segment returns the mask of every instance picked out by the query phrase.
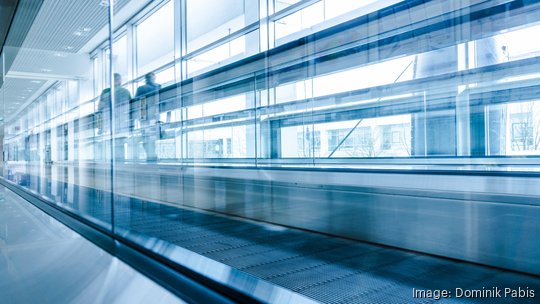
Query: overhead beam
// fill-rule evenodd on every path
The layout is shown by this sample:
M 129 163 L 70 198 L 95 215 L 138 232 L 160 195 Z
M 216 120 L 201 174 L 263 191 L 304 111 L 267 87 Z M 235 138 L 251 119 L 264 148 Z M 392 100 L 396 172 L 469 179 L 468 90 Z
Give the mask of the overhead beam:
M 17 0 L 0 0 L 0 56 L 4 45 L 7 35 L 9 31 L 12 20 L 15 14 L 16 8 L 19 1 Z
M 74 76 L 70 75 L 60 74 L 40 73 L 28 72 L 13 71 L 10 71 L 6 74 L 5 78 L 25 79 L 36 80 L 76 80 L 85 79 L 82 77 Z

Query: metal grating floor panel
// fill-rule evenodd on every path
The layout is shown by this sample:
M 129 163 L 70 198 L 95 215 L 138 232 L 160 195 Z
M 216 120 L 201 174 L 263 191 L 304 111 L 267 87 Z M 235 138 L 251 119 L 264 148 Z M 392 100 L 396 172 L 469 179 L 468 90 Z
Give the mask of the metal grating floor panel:
M 523 286 L 523 281 L 540 291 L 540 279 L 519 274 L 497 270 L 481 266 L 392 249 L 370 244 L 341 239 L 290 229 L 270 229 L 265 225 L 189 209 L 167 209 L 167 217 L 157 215 L 149 217 L 147 212 L 157 212 L 155 208 L 150 208 L 143 212 L 131 212 L 131 221 L 134 225 L 127 224 L 127 228 L 148 235 L 160 238 L 236 268 L 275 284 L 302 294 L 322 303 L 342 304 L 349 303 L 462 303 L 467 301 L 456 299 L 435 300 L 431 299 L 412 299 L 412 288 L 423 289 L 452 289 L 458 286 L 480 286 L 485 283 L 494 286 Z M 493 303 L 495 299 L 476 299 L 475 303 Z

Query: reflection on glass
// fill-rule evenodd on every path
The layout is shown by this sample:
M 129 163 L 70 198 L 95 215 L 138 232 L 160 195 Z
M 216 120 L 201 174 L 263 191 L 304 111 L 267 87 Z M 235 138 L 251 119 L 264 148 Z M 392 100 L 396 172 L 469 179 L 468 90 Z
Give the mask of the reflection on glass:
M 540 76 L 540 41 L 531 39 L 540 28 L 540 5 L 533 1 L 521 1 L 519 6 L 492 1 L 430 1 L 274 0 L 252 1 L 244 0 L 116 1 L 113 43 L 109 46 L 107 7 L 94 3 L 77 9 L 59 1 L 45 0 L 22 45 L 9 45 L 5 79 L 0 88 L 3 102 L 3 146 L 5 177 L 112 231 L 113 213 L 117 237 L 154 237 L 172 246 L 200 249 L 200 255 L 233 265 L 230 259 L 211 254 L 252 246 L 242 239 L 234 246 L 200 237 L 201 244 L 192 244 L 190 237 L 176 238 L 181 229 L 199 231 L 200 208 L 212 214 L 231 215 L 342 236 L 359 221 L 342 221 L 338 210 L 328 219 L 323 207 L 339 203 L 350 206 L 350 197 L 338 192 L 316 192 L 328 185 L 310 177 L 322 167 L 331 172 L 389 162 L 404 165 L 438 162 L 464 165 L 489 159 L 496 165 L 535 161 L 540 152 L 540 102 L 537 95 Z M 335 179 L 329 174 L 333 187 L 356 187 L 360 181 Z M 381 222 L 375 220 L 360 228 L 379 233 Z M 373 220 L 376 214 L 357 209 L 353 215 L 365 214 Z M 66 22 L 61 26 L 38 21 L 44 19 Z M 201 250 L 206 244 L 216 244 L 216 249 Z M 227 226 L 238 227 L 237 222 L 227 219 Z M 111 48 L 113 72 L 109 71 Z

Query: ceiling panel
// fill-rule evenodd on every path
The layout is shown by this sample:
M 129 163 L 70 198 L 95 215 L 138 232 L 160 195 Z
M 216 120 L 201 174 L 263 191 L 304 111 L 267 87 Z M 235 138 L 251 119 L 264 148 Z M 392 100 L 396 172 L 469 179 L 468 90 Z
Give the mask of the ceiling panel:
M 8 68 L 6 82 L 0 89 L 0 93 L 4 100 L 6 109 L 12 111 L 4 113 L 8 119 L 37 97 L 29 91 L 39 92 L 44 90 L 51 85 L 51 81 L 63 79 L 76 79 L 84 76 L 90 69 L 90 61 L 89 54 L 79 53 L 80 49 L 84 46 L 99 32 L 108 25 L 108 7 L 101 5 L 102 0 L 21 0 L 13 21 L 13 25 L 6 40 L 6 60 L 13 64 Z M 131 0 L 116 0 L 115 5 L 115 11 L 119 12 Z
M 36 49 L 56 51 L 78 52 L 82 46 L 103 27 L 107 25 L 108 17 L 108 8 L 104 6 L 100 5 L 101 0 L 71 0 L 67 1 L 49 0 L 45 0 L 24 41 L 23 47 Z M 116 2 L 115 9 L 118 11 L 130 1 L 128 0 L 120 0 Z

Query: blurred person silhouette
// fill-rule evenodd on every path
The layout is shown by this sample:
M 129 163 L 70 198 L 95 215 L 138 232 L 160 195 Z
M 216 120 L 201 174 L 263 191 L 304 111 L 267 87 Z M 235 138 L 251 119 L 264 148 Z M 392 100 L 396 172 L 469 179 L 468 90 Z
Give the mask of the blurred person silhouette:
M 115 159 L 124 161 L 125 157 L 124 145 L 126 141 L 127 134 L 130 129 L 131 99 L 131 95 L 129 91 L 121 86 L 122 82 L 122 78 L 120 74 L 116 73 L 114 74 L 115 98 L 115 110 L 113 119 L 114 123 L 114 140 L 115 138 L 114 155 Z M 106 88 L 101 92 L 98 108 L 98 131 L 100 135 L 107 134 L 112 134 L 110 122 L 111 120 L 111 88 Z
M 157 84 L 155 73 L 151 72 L 145 75 L 145 84 L 139 87 L 136 92 L 136 105 L 138 116 L 140 123 L 141 135 L 146 156 L 147 161 L 157 161 L 157 156 L 155 148 L 155 141 L 159 138 L 160 134 L 159 109 L 159 90 L 161 89 L 161 85 Z

